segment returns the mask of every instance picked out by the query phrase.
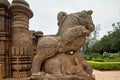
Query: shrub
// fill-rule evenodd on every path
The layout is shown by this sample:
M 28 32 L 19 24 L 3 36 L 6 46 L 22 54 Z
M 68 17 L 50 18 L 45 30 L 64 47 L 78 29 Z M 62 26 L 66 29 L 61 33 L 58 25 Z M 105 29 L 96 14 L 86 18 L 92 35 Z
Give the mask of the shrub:
M 94 53 L 90 54 L 84 55 L 84 58 L 87 60 L 91 61 L 104 62 L 120 62 L 120 53 L 105 53 L 102 55 L 99 53 Z
M 111 53 L 106 53 L 104 54 L 103 55 L 104 58 L 109 58 L 110 54 Z
M 101 53 L 94 53 L 90 54 L 91 59 L 92 58 L 95 58 L 95 60 L 98 56 L 101 57 L 100 54 Z
M 108 53 L 104 54 L 104 61 L 107 62 L 120 62 L 120 53 Z
M 111 60 L 108 58 L 104 58 L 105 63 L 106 62 L 109 62 Z
M 85 55 L 84 54 L 84 58 L 87 60 L 93 60 L 97 58 L 101 58 L 102 60 L 102 55 L 99 54 L 101 53 L 94 53 Z
M 93 60 L 96 62 L 104 62 L 104 59 L 100 58 L 97 58 Z
M 97 62 L 91 61 L 87 61 L 90 66 L 95 69 L 100 70 L 120 70 L 120 62 Z
M 104 58 L 111 58 L 109 59 L 119 58 L 120 57 L 120 53 L 105 53 L 107 54 L 103 54 Z

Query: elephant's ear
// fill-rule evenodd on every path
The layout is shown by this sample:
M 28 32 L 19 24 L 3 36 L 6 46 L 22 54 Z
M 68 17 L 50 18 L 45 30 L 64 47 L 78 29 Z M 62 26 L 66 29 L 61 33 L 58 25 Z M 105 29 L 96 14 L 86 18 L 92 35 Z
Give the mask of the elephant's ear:
M 60 11 L 57 16 L 58 24 L 59 27 L 62 23 L 62 22 L 67 15 L 67 13 L 62 11 Z
M 85 10 L 84 10 L 80 12 L 77 12 L 77 13 L 80 17 L 84 17 L 88 16 L 88 14 L 89 12 Z
M 88 16 L 89 15 L 92 15 L 93 11 L 91 10 L 87 11 Z

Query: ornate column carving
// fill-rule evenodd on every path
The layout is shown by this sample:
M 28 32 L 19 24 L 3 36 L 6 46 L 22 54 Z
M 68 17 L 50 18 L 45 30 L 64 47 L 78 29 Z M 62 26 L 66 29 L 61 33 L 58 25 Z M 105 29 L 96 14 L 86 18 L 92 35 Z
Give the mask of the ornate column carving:
M 22 0 L 13 0 L 11 5 L 9 6 L 9 10 L 11 10 L 12 14 L 12 21 L 13 19 L 12 26 L 12 72 L 13 70 L 12 74 L 13 72 L 12 76 L 15 78 L 22 78 L 30 76 L 31 72 L 30 73 L 31 69 L 31 50 L 32 42 L 30 38 L 29 25 L 29 20 L 33 15 L 32 11 L 30 10 L 29 5 L 26 1 Z
M 11 42 L 10 44 L 11 40 L 11 35 L 10 37 L 11 31 L 11 15 L 8 9 L 9 4 L 8 0 L 0 0 L 0 62 L 3 66 L 2 72 L 3 70 L 3 75 L 1 76 L 6 77 L 10 77 L 11 75 L 11 69 L 10 54 L 10 50 L 11 44 L 10 46 Z

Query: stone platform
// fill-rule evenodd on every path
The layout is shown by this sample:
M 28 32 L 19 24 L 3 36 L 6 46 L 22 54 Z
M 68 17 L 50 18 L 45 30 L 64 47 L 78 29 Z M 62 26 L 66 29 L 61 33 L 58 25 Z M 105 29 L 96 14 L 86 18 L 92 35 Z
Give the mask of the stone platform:
M 32 76 L 31 80 L 93 80 L 88 77 L 78 77 L 77 75 L 73 75 L 59 76 L 51 76 L 47 75 L 49 76 Z
M 76 75 L 67 75 L 55 76 L 48 74 L 46 75 L 40 76 L 36 75 L 31 77 L 25 78 L 21 78 L 17 79 L 13 78 L 3 78 L 3 80 L 95 80 L 95 79 L 88 76 L 89 77 L 80 77 Z
M 31 78 L 29 77 L 28 78 L 17 78 L 17 79 L 14 78 L 3 78 L 2 80 L 31 80 Z M 1 80 L 1 79 L 0 80 Z

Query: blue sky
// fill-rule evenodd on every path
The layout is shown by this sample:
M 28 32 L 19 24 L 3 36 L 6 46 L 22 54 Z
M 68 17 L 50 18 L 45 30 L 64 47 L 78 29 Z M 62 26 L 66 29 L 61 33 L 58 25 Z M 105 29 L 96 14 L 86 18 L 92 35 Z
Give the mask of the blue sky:
M 101 37 L 106 34 L 107 34 L 107 32 L 112 30 L 112 23 L 117 22 L 119 21 L 120 23 L 120 0 L 26 0 L 30 5 L 30 7 L 32 10 L 34 14 L 33 18 L 30 19 L 30 29 L 38 31 L 39 30 L 44 32 L 44 34 L 54 34 L 56 33 L 58 28 L 57 23 L 57 13 L 60 11 L 64 11 L 68 13 L 68 14 L 74 12 L 76 12 L 84 10 L 93 10 L 93 16 L 92 14 L 94 24 L 96 25 L 100 24 L 101 25 L 101 29 L 99 33 L 99 37 Z M 10 2 L 13 0 L 9 0 Z

